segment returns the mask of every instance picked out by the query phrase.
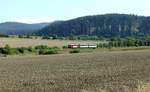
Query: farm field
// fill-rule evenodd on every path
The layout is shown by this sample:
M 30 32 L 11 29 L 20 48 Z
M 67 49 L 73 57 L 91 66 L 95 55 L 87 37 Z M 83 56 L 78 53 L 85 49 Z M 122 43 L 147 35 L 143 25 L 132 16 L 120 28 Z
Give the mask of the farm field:
M 47 56 L 26 56 L 20 57 L 16 56 L 12 57 L 11 56 L 7 57 L 0 57 L 0 92 L 149 92 L 150 88 L 150 50 L 140 50 L 136 51 L 124 51 L 102 52 L 87 53 L 73 54 L 63 54 Z
M 32 46 L 33 47 L 39 45 L 46 45 L 52 47 L 56 46 L 59 47 L 65 46 L 72 43 L 81 44 L 86 43 L 95 44 L 100 43 L 104 43 L 101 41 L 81 41 L 77 40 L 79 41 L 65 40 L 48 40 L 36 39 L 32 39 L 18 38 L 0 38 L 0 47 L 3 47 L 7 44 L 11 46 L 12 47 L 25 47 Z

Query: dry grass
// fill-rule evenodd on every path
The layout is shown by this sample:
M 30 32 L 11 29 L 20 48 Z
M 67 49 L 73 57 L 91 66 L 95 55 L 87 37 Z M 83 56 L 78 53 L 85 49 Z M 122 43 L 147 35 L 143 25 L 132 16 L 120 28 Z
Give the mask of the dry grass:
M 139 51 L 127 51 L 121 52 L 123 51 L 109 52 L 101 52 L 76 54 L 72 55 L 68 54 L 64 54 L 48 56 L 32 56 L 16 57 L 12 57 L 0 58 L 0 92 L 149 92 L 150 88 L 150 52 L 149 50 L 143 50 Z
M 78 41 L 64 40 L 49 40 L 35 39 L 29 39 L 21 38 L 23 39 L 17 38 L 0 38 L 0 47 L 4 47 L 7 43 L 8 44 L 12 47 L 23 47 L 21 46 L 25 47 L 32 46 L 42 45 L 46 45 L 51 47 L 58 46 L 58 47 L 67 46 L 69 44 L 74 43 L 78 44 L 83 43 L 94 43 L 92 44 L 100 43 L 100 41 Z

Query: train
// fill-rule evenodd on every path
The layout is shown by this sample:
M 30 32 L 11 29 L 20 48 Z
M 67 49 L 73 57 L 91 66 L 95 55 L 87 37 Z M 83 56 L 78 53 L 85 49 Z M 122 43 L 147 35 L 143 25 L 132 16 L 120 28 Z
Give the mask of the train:
M 69 43 L 68 48 L 97 48 L 97 45 L 95 44 L 70 44 Z

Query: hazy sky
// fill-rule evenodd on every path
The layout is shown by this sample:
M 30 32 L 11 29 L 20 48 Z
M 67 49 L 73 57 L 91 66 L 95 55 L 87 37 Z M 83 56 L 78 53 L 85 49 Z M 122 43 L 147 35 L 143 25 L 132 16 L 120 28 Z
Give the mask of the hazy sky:
M 11 21 L 24 22 L 28 23 L 43 22 L 47 22 L 57 20 L 66 20 L 71 19 L 77 17 L 88 15 L 93 15 L 111 13 L 117 13 L 134 14 L 141 15 L 150 16 L 150 0 L 0 0 L 0 22 Z

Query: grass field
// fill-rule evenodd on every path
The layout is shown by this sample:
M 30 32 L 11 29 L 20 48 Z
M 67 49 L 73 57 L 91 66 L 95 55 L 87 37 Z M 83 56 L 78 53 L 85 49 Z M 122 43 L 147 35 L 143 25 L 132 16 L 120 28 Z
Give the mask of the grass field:
M 0 47 L 4 47 L 7 43 L 8 44 L 12 47 L 23 47 L 34 46 L 32 47 L 39 45 L 46 45 L 52 47 L 57 46 L 58 47 L 67 46 L 69 44 L 74 43 L 79 44 L 88 43 L 92 44 L 93 42 L 93 44 L 102 43 L 102 41 L 81 41 L 77 40 L 79 41 L 65 40 L 49 40 L 35 39 L 30 39 L 20 38 L 22 39 L 18 38 L 0 38 Z
M 102 52 L 88 53 L 72 54 L 63 54 L 48 56 L 32 56 L 14 57 L 16 56 L 2 57 L 0 59 L 0 92 L 149 92 L 150 88 L 150 50 L 141 50 L 137 51 L 124 51 Z

